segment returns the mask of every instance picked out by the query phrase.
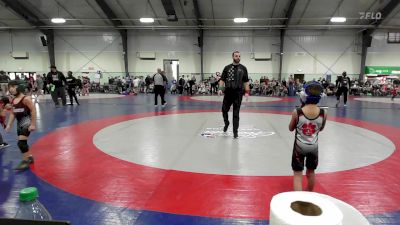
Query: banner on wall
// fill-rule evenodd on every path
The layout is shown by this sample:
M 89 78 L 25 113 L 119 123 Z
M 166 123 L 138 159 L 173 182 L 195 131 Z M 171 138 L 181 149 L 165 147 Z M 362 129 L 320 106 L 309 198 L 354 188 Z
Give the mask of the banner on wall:
M 382 66 L 366 66 L 365 69 L 365 74 L 372 74 L 385 75 L 396 74 L 400 74 L 400 67 Z

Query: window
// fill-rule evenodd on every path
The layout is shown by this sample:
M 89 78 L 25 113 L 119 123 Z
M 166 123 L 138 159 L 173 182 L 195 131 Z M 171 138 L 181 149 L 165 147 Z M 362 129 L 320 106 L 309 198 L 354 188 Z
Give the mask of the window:
M 387 41 L 387 43 L 400 43 L 400 34 L 399 32 L 393 33 L 395 32 L 388 32 Z

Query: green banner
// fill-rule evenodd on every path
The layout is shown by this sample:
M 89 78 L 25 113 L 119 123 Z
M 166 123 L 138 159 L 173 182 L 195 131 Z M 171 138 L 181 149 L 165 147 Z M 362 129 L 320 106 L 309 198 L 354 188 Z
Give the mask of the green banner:
M 385 75 L 396 74 L 400 74 L 400 67 L 382 66 L 366 66 L 365 69 L 365 74 L 380 74 Z

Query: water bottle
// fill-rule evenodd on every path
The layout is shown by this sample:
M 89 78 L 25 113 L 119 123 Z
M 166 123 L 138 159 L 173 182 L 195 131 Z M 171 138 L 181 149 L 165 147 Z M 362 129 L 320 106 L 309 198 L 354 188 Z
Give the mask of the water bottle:
M 20 205 L 15 217 L 15 218 L 33 220 L 42 220 L 46 221 L 53 220 L 51 216 L 44 206 L 37 200 L 38 196 L 38 192 L 37 188 L 33 187 L 29 187 L 29 188 L 22 189 L 19 194 Z

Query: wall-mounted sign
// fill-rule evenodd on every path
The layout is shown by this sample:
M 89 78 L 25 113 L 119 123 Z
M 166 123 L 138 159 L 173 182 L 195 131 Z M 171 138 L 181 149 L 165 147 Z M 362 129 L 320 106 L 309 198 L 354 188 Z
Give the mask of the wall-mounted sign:
M 379 74 L 385 75 L 396 74 L 400 74 L 400 67 L 384 66 L 366 66 L 365 69 L 365 74 L 376 74 L 381 75 Z

